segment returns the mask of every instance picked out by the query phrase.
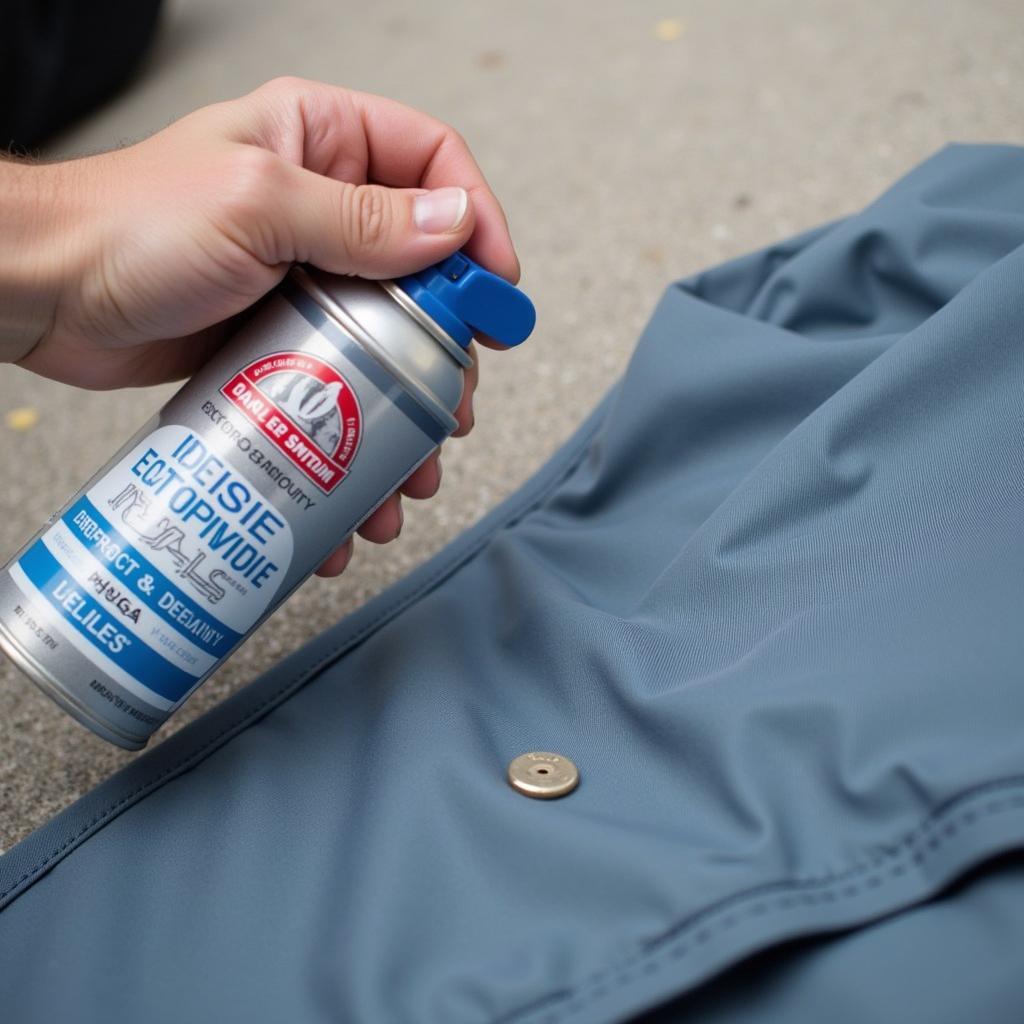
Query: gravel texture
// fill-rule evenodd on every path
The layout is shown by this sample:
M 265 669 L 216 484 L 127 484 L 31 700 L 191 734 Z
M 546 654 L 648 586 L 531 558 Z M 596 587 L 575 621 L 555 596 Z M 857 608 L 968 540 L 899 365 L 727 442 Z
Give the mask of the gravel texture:
M 540 324 L 532 342 L 511 355 L 485 354 L 475 433 L 446 447 L 444 487 L 431 503 L 409 503 L 400 541 L 379 550 L 365 544 L 341 581 L 310 581 L 157 736 L 157 741 L 205 711 L 431 555 L 515 488 L 562 442 L 624 368 L 638 333 L 663 287 L 674 278 L 858 208 L 918 161 L 949 141 L 1020 141 L 1024 64 L 1019 2 L 984 0 L 839 3 L 804 0 L 703 0 L 615 3 L 580 0 L 424 4 L 401 0 L 378 4 L 315 0 L 176 0 L 166 9 L 160 38 L 136 86 L 56 144 L 51 155 L 83 154 L 138 140 L 196 106 L 239 94 L 278 74 L 298 74 L 396 97 L 449 121 L 466 136 L 506 208 L 524 269 L 523 286 L 537 302 Z M 0 373 L 1 550 L 6 558 L 172 391 L 171 387 L 92 395 L 6 368 Z M 8 847 L 132 758 L 84 731 L 6 663 L 0 666 L 0 847 Z

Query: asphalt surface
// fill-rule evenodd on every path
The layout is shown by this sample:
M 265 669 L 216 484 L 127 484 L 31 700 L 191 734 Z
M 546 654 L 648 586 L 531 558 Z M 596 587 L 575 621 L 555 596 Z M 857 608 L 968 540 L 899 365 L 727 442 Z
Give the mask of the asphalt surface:
M 408 503 L 400 541 L 379 550 L 365 544 L 341 581 L 311 581 L 157 734 L 157 743 L 426 559 L 513 490 L 561 443 L 621 372 L 657 296 L 672 279 L 855 209 L 920 160 L 950 141 L 1021 141 L 1024 50 L 1019 1 L 980 0 L 840 3 L 790 0 L 599 3 L 594 0 L 358 4 L 336 0 L 179 0 L 168 4 L 158 43 L 134 87 L 59 141 L 47 156 L 84 154 L 139 140 L 196 106 L 243 93 L 277 74 L 296 74 L 392 96 L 446 119 L 465 135 L 506 208 L 524 269 L 523 285 L 539 306 L 539 328 L 530 343 L 512 354 L 485 353 L 474 434 L 446 446 L 444 488 L 431 503 Z M 5 367 L 0 373 L 0 553 L 5 559 L 164 401 L 173 387 L 87 394 Z M 133 757 L 91 736 L 5 663 L 0 668 L 0 848 L 8 847 Z

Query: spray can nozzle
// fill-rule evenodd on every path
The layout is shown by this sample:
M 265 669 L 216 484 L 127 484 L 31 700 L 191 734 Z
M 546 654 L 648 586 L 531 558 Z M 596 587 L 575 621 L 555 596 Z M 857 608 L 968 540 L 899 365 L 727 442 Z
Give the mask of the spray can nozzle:
M 457 252 L 443 261 L 414 274 L 400 278 L 395 282 L 412 300 L 462 347 L 467 347 L 474 333 L 482 333 L 507 346 L 516 346 L 528 337 L 535 325 L 536 315 L 532 302 L 523 292 L 502 278 L 486 270 L 461 252 Z

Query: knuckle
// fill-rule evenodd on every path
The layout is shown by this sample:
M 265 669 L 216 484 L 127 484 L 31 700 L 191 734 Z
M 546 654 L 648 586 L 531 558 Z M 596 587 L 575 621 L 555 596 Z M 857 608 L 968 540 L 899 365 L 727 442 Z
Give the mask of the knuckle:
M 254 146 L 238 146 L 221 165 L 215 195 L 214 216 L 221 229 L 247 251 L 261 259 L 274 260 L 279 243 L 281 180 L 281 161 L 272 153 Z
M 438 121 L 439 134 L 438 149 L 444 149 L 457 152 L 461 150 L 465 153 L 471 153 L 468 141 L 460 131 L 446 122 Z
M 386 192 L 378 186 L 359 185 L 346 189 L 343 216 L 350 245 L 358 250 L 374 250 L 379 249 L 389 235 L 391 224 L 391 211 Z
M 279 158 L 271 152 L 256 146 L 245 145 L 238 147 L 233 151 L 226 170 L 227 194 L 248 213 L 253 207 L 262 208 L 275 193 L 279 167 Z
M 281 75 L 270 79 L 260 87 L 260 91 L 279 94 L 292 95 L 307 88 L 310 83 L 301 77 L 290 75 Z

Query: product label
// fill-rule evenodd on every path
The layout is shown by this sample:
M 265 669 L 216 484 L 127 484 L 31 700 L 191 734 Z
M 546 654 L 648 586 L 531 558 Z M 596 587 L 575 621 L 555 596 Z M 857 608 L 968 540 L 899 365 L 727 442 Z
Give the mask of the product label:
M 244 476 L 186 426 L 160 426 L 116 464 L 63 515 L 11 568 L 12 576 L 29 596 L 38 596 L 57 612 L 65 637 L 126 688 L 160 709 L 173 707 L 244 636 L 267 609 L 287 573 L 293 553 L 292 530 L 283 517 Z
M 346 476 L 359 445 L 362 425 L 362 415 L 355 393 L 340 372 L 323 360 L 306 353 L 288 351 L 270 354 L 248 364 L 221 388 L 221 393 L 295 466 L 324 493 L 330 494 Z
M 0 574 L 0 622 L 32 662 L 90 719 L 99 718 L 124 735 L 140 738 L 157 726 L 254 627 L 339 544 L 446 438 L 450 424 L 421 402 L 419 394 L 368 351 L 303 288 L 287 281 L 168 403 L 138 437 L 129 441 L 97 479 Z M 450 372 L 449 358 L 440 348 L 419 353 L 424 362 L 409 368 L 426 376 Z

